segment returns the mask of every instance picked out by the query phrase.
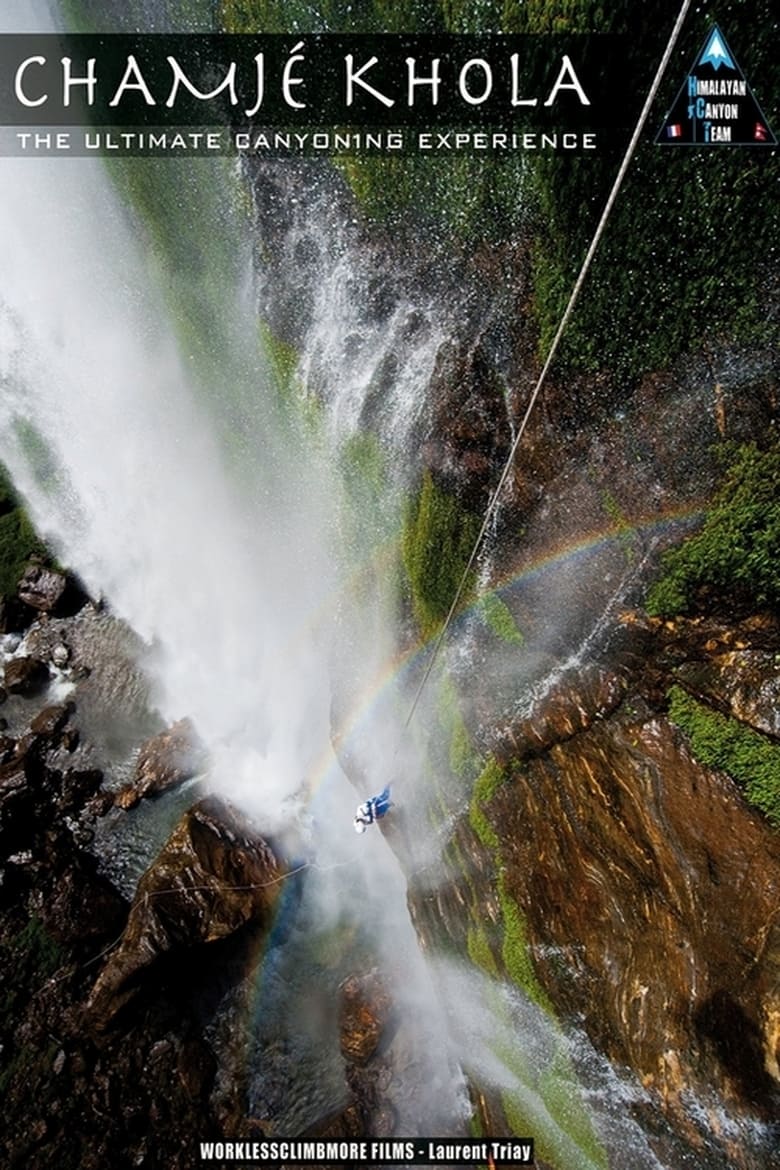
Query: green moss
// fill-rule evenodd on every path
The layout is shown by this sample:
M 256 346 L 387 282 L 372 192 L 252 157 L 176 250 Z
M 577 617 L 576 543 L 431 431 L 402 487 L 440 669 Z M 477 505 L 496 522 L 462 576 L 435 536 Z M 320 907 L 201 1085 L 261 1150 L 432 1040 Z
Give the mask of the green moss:
M 457 777 L 470 780 L 477 774 L 481 765 L 480 757 L 473 747 L 470 735 L 461 711 L 457 690 L 451 680 L 445 675 L 437 691 L 437 712 L 444 739 L 449 745 L 448 761 L 451 772 Z
M 478 609 L 480 616 L 489 629 L 502 641 L 508 644 L 520 646 L 524 643 L 524 637 L 510 610 L 497 593 L 493 592 L 480 597 L 478 604 Z
M 472 828 L 483 845 L 494 854 L 499 848 L 499 838 L 487 818 L 483 806 L 491 800 L 497 790 L 506 780 L 506 772 L 497 762 L 494 757 L 490 757 L 476 781 L 473 790 L 469 810 L 469 820 Z
M 498 894 L 501 907 L 503 927 L 502 958 L 506 971 L 513 983 L 524 990 L 528 997 L 551 1015 L 555 1015 L 552 1005 L 536 977 L 529 953 L 525 918 L 516 902 L 509 892 L 504 875 L 500 872 L 498 880 Z
M 498 978 L 499 974 L 498 966 L 489 943 L 488 938 L 483 926 L 479 925 L 469 925 L 467 935 L 467 952 L 472 962 L 492 977 Z
M 47 551 L 35 532 L 5 470 L 0 465 L 0 595 L 13 595 L 27 563 L 32 555 L 47 559 Z
M 669 691 L 669 718 L 684 732 L 690 743 L 693 754 L 703 765 L 726 772 L 740 784 L 748 800 L 764 814 L 773 826 L 780 829 L 780 746 L 769 738 L 731 718 L 721 715 L 694 699 L 676 684 Z
M 342 468 L 349 479 L 358 480 L 374 497 L 379 498 L 386 488 L 387 482 L 387 474 L 386 457 L 378 438 L 370 432 L 357 432 L 348 438 L 342 450 L 341 457 Z
M 432 637 L 443 622 L 453 601 L 481 523 L 480 515 L 463 507 L 455 496 L 435 484 L 430 472 L 426 472 L 417 496 L 407 504 L 404 515 L 401 550 L 403 562 L 410 588 L 413 611 L 424 640 Z M 475 576 L 472 571 L 461 600 L 465 604 L 473 593 Z
M 568 1170 L 575 1166 L 584 1170 L 608 1170 L 609 1165 L 606 1153 L 596 1137 L 586 1109 L 582 1103 L 578 1083 L 572 1078 L 570 1066 L 568 1077 L 557 1074 L 546 1077 L 544 1084 L 540 1083 L 536 1092 L 516 1094 L 504 1089 L 501 1096 L 502 1105 L 511 1133 L 516 1136 L 534 1136 L 534 1154 L 558 1170 Z
M 697 592 L 703 588 L 715 593 L 729 607 L 735 602 L 759 607 L 780 605 L 780 446 L 763 451 L 752 444 L 739 447 L 707 515 L 702 530 L 663 557 L 663 577 L 650 590 L 647 602 L 648 612 L 659 617 L 688 611 L 694 606 Z

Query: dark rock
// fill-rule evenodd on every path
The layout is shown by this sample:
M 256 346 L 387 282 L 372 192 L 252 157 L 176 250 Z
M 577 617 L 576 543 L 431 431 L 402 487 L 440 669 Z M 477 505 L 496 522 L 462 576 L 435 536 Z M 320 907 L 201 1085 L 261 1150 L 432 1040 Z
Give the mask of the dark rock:
M 56 570 L 37 564 L 30 564 L 25 571 L 17 589 L 17 595 L 22 602 L 33 609 L 42 612 L 51 613 L 55 611 L 65 595 L 68 582 L 66 575 Z
M 233 810 L 223 802 L 213 799 L 202 802 L 186 813 L 157 858 L 140 881 L 120 947 L 111 957 L 90 995 L 89 1010 L 93 1025 L 103 1029 L 135 994 L 147 968 L 164 956 L 188 952 L 197 964 L 197 947 L 229 937 L 248 924 L 268 930 L 284 869 L 267 842 L 249 832 Z
M 56 798 L 61 812 L 74 812 L 85 808 L 94 797 L 98 799 L 103 779 L 103 773 L 96 769 L 81 770 L 75 769 L 70 769 L 63 774 Z
M 55 739 L 68 721 L 73 709 L 70 704 L 59 704 L 47 707 L 38 713 L 30 723 L 30 730 L 33 734 L 41 739 L 50 741 Z
M 20 633 L 28 627 L 36 615 L 35 611 L 25 604 L 17 597 L 0 597 L 0 634 Z
M 140 749 L 133 780 L 115 795 L 115 803 L 119 808 L 130 809 L 146 797 L 156 796 L 182 783 L 197 773 L 203 762 L 203 750 L 189 720 L 184 719 L 146 741 Z
M 5 686 L 8 692 L 26 697 L 31 697 L 41 692 L 49 682 L 49 670 L 45 663 L 36 658 L 28 657 L 20 657 L 9 660 L 5 667 Z
M 95 871 L 94 863 L 90 859 L 78 861 L 65 871 L 56 882 L 51 897 L 45 900 L 39 914 L 49 935 L 61 946 L 69 945 L 80 950 L 94 948 L 100 940 L 118 936 L 127 918 L 127 902 L 108 881 Z
M 78 748 L 80 741 L 80 734 L 77 728 L 66 728 L 62 736 L 62 745 L 64 749 L 70 753 L 74 752 Z
M 193 1038 L 182 1044 L 177 1061 L 177 1072 L 182 1085 L 188 1096 L 196 1100 L 201 1098 L 210 1088 L 213 1083 L 217 1068 L 212 1049 L 204 1042 Z
M 432 417 L 428 438 L 422 451 L 423 463 L 441 480 L 473 500 L 481 501 L 494 482 L 508 452 L 511 438 L 503 384 L 488 355 L 480 346 L 470 347 L 448 343 L 440 350 L 430 386 Z

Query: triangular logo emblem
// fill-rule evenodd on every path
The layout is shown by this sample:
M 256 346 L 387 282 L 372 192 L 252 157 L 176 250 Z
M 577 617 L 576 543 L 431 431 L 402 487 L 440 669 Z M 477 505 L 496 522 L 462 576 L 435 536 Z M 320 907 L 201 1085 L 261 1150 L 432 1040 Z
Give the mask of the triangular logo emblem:
M 708 34 L 684 82 L 655 139 L 656 144 L 714 146 L 732 145 L 775 146 L 777 141 L 745 77 L 720 30 L 716 24 Z

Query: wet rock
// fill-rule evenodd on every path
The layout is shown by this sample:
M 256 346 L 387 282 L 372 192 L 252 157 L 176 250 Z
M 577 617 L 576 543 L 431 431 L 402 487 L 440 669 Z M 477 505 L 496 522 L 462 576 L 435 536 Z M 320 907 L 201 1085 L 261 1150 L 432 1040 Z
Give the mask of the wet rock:
M 547 756 L 530 761 L 495 797 L 490 822 L 501 827 L 501 855 L 507 890 L 526 913 L 542 979 L 566 1014 L 584 1019 L 593 1039 L 615 1060 L 630 1064 L 680 1117 L 686 1092 L 708 1093 L 715 1087 L 723 1099 L 766 1115 L 780 1102 L 780 1081 L 767 1073 L 775 1057 L 770 1019 L 778 1003 L 776 959 L 766 937 L 776 919 L 780 871 L 780 845 L 727 778 L 701 767 L 690 756 L 677 732 L 663 719 L 639 712 L 635 717 L 617 716 L 553 747 Z
M 9 660 L 5 667 L 5 688 L 11 694 L 21 695 L 25 697 L 32 697 L 41 692 L 49 682 L 49 670 L 45 663 L 34 657 L 20 657 Z
M 18 633 L 24 630 L 29 626 L 35 615 L 35 611 L 25 604 L 17 597 L 0 597 L 0 634 Z
M 626 680 L 620 674 L 594 664 L 590 664 L 583 668 L 564 673 L 550 689 L 534 703 L 526 714 L 512 723 L 496 742 L 496 752 L 501 757 L 521 758 L 529 754 L 537 754 L 584 731 L 597 719 L 604 718 L 618 706 L 626 692 Z
M 347 1061 L 364 1066 L 376 1052 L 390 1017 L 391 1000 L 378 975 L 371 974 L 362 978 L 351 976 L 342 984 L 341 991 L 342 996 L 339 1021 L 341 1051 Z
M 97 872 L 92 859 L 82 857 L 72 863 L 59 878 L 50 897 L 46 899 L 41 909 L 40 916 L 50 937 L 61 946 L 74 946 L 81 952 L 95 947 L 106 935 L 116 937 L 122 929 L 127 917 L 127 903 L 111 884 Z
M 195 1038 L 191 1038 L 181 1046 L 177 1059 L 177 1072 L 182 1085 L 188 1096 L 194 1099 L 199 1099 L 207 1092 L 214 1080 L 217 1068 L 213 1053 L 206 1043 Z
M 30 564 L 25 571 L 17 589 L 17 596 L 26 605 L 37 611 L 49 613 L 55 611 L 64 597 L 68 583 L 68 577 L 59 571 L 36 564 Z
M 156 859 L 140 881 L 122 941 L 98 979 L 89 1001 L 89 1014 L 95 1027 L 104 1028 L 134 995 L 147 970 L 162 957 L 187 952 L 197 964 L 197 948 L 231 936 L 250 923 L 261 929 L 268 928 L 285 869 L 267 842 L 251 833 L 226 803 L 210 798 L 187 812 Z
M 780 739 L 780 672 L 778 668 L 778 658 L 775 652 L 747 649 L 741 649 L 714 656 L 708 661 L 683 663 L 678 670 L 678 676 L 691 692 L 759 731 Z
M 52 650 L 51 655 L 52 663 L 59 669 L 64 669 L 70 660 L 70 651 L 67 645 L 63 643 L 58 643 Z
M 132 808 L 144 798 L 158 795 L 181 784 L 194 776 L 203 764 L 203 751 L 190 720 L 184 719 L 146 741 L 141 747 L 132 781 L 115 795 L 115 804 L 122 809 Z
M 489 357 L 481 346 L 469 347 L 449 343 L 440 349 L 430 386 L 432 421 L 422 455 L 425 466 L 453 487 L 465 491 L 468 498 L 481 500 L 489 489 L 506 457 L 511 439 L 503 385 Z
M 58 737 L 74 710 L 70 704 L 59 704 L 46 707 L 35 716 L 30 724 L 30 732 L 41 740 L 52 741 Z

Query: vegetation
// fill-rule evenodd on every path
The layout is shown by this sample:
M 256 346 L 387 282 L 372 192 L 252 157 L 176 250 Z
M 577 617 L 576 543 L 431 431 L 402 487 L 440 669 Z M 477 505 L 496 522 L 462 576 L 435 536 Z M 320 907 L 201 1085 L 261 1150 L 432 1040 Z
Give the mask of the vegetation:
M 700 531 L 677 548 L 670 550 L 663 559 L 664 574 L 651 590 L 647 602 L 648 612 L 659 617 L 686 612 L 695 606 L 698 592 L 705 590 L 727 604 L 776 607 L 780 600 L 780 444 L 762 451 L 753 444 L 738 447 Z
M 508 644 L 520 646 L 524 641 L 523 635 L 508 607 L 499 596 L 497 591 L 483 595 L 479 600 L 478 605 L 479 614 L 486 625 L 499 639 Z
M 483 806 L 489 803 L 498 789 L 507 779 L 506 771 L 491 755 L 474 785 L 469 810 L 469 820 L 472 828 L 483 845 L 494 853 L 499 847 L 499 838 L 488 820 Z
M 467 950 L 469 957 L 473 963 L 491 977 L 498 978 L 499 974 L 498 967 L 483 925 L 469 925 L 467 936 Z
M 0 466 L 0 595 L 14 595 L 25 567 L 31 556 L 36 555 L 46 557 L 46 549 L 37 536 L 13 488 L 7 473 Z
M 751 29 L 772 26 L 771 0 L 704 0 L 689 18 L 619 197 L 581 299 L 564 339 L 559 361 L 586 369 L 611 369 L 625 379 L 664 365 L 706 339 L 768 343 L 775 335 L 767 310 L 777 229 L 777 212 L 767 208 L 765 193 L 780 176 L 778 152 L 733 150 L 683 151 L 659 148 L 652 139 L 666 109 L 673 103 L 687 67 L 715 19 L 720 22 L 771 123 L 778 121 L 771 101 L 780 81 L 780 66 L 769 38 L 754 39 Z M 533 242 L 534 308 L 540 333 L 540 350 L 546 352 L 612 183 L 626 143 L 679 8 L 677 0 L 663 0 L 652 7 L 636 3 L 608 6 L 596 0 L 369 0 L 359 5 L 341 1 L 223 0 L 224 27 L 238 31 L 435 31 L 563 34 L 605 32 L 624 35 L 630 85 L 625 97 L 623 131 L 591 153 L 491 156 L 491 161 L 463 156 L 351 159 L 339 164 L 368 216 L 385 221 L 423 224 L 431 242 L 476 244 L 510 239 L 521 230 Z
M 419 494 L 406 506 L 402 536 L 402 558 L 411 592 L 412 607 L 424 640 L 432 637 L 447 616 L 481 524 L 480 516 L 462 506 L 455 495 L 436 485 L 430 472 L 425 472 Z M 464 604 L 473 593 L 475 577 L 472 573 L 464 592 Z
M 780 745 L 738 721 L 720 714 L 694 699 L 678 686 L 673 686 L 669 692 L 669 717 L 685 734 L 689 740 L 694 755 L 703 765 L 726 772 L 736 780 L 744 790 L 747 799 L 764 814 L 775 827 L 780 828 Z

